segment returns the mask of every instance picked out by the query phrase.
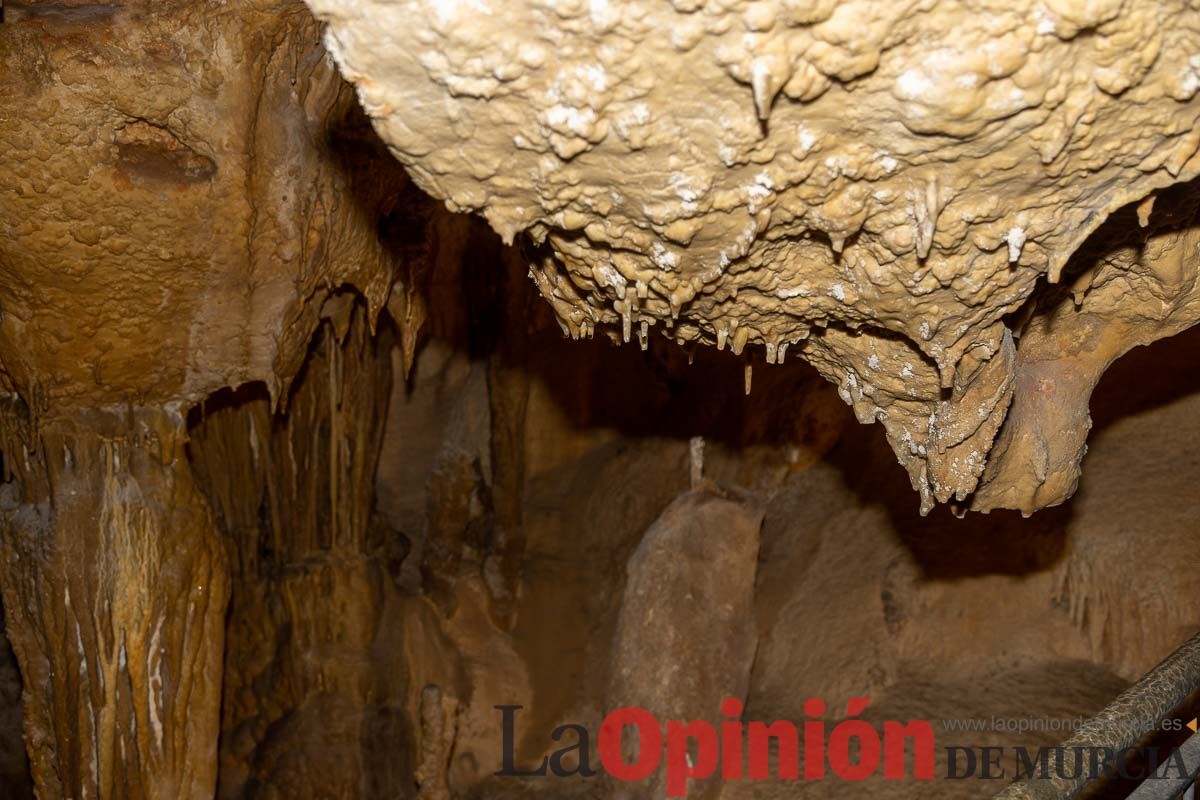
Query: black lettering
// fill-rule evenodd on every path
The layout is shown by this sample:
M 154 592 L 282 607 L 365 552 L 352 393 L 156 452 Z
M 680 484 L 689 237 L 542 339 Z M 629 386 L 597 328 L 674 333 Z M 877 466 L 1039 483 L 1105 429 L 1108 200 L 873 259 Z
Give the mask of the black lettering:
M 494 775 L 500 777 L 524 777 L 545 776 L 547 772 L 547 759 L 544 757 L 539 768 L 531 771 L 519 771 L 515 765 L 515 715 L 517 711 L 522 710 L 524 706 L 514 705 L 493 706 L 503 714 L 503 740 L 502 770 Z
M 1005 775 L 1005 770 L 1001 765 L 1001 761 L 1003 754 L 1003 748 L 999 747 L 981 747 L 982 767 L 979 777 L 981 779 L 1002 779 Z
M 1036 767 L 1034 759 L 1030 757 L 1028 750 L 1020 746 L 1017 750 L 1017 761 L 1016 780 L 1035 779 L 1049 779 L 1049 749 L 1045 747 L 1039 748 L 1036 753 Z
M 1188 778 L 1191 774 L 1188 769 L 1181 750 L 1176 750 L 1169 756 L 1169 764 L 1162 774 L 1162 778 L 1168 778 L 1172 776 L 1182 780 Z
M 572 746 L 561 748 L 550 755 L 550 771 L 557 777 L 567 777 L 578 775 L 585 777 L 593 777 L 597 773 L 590 767 L 589 756 L 589 733 L 583 726 L 576 724 L 565 724 L 557 727 L 552 734 L 552 738 L 556 741 L 560 741 L 563 734 L 572 730 L 576 735 L 576 743 Z M 572 753 L 577 753 L 576 766 L 572 769 L 565 767 L 562 760 Z
M 1055 774 L 1061 779 L 1073 780 L 1083 776 L 1083 748 L 1072 748 L 1069 752 L 1073 753 L 1074 757 L 1074 768 L 1072 772 L 1068 773 L 1066 766 L 1066 759 L 1068 751 L 1064 747 L 1055 748 L 1056 762 Z
M 955 780 L 968 778 L 974 775 L 976 767 L 976 754 L 971 748 L 954 746 L 946 748 L 947 760 L 947 779 Z M 958 774 L 958 753 L 963 753 L 966 757 L 966 769 L 962 774 Z

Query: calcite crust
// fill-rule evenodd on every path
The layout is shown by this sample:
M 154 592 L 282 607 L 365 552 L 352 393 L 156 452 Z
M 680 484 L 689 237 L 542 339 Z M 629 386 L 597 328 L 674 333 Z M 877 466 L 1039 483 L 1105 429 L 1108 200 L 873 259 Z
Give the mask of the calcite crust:
M 1040 492 L 1036 468 L 993 464 L 992 449 L 1019 384 L 1020 337 L 1036 292 L 1061 280 L 1073 252 L 1118 209 L 1195 176 L 1200 163 L 1200 4 L 1190 0 L 896 0 L 628 0 L 307 0 L 329 27 L 326 42 L 381 135 L 421 187 L 457 211 L 481 213 L 507 241 L 528 237 L 533 278 L 571 337 L 589 337 L 599 328 L 627 341 L 659 333 L 685 344 L 703 343 L 774 363 L 797 352 L 835 383 L 862 422 L 880 421 L 928 511 L 936 501 L 967 500 L 990 468 L 1034 489 L 989 492 L 973 506 L 1033 508 L 1060 501 L 1075 487 L 1070 457 L 1061 489 Z M 1159 280 L 1148 269 L 1129 273 L 1134 282 Z M 1183 274 L 1194 274 L 1195 253 L 1183 257 Z

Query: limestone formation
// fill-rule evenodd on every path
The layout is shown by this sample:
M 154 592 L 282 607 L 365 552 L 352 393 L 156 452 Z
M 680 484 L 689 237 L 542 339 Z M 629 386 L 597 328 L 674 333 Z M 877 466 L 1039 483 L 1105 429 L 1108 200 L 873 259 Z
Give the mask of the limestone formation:
M 9 10 L 0 44 L 0 146 L 5 154 L 6 184 L 0 203 L 0 238 L 4 243 L 4 313 L 0 321 L 5 390 L 19 393 L 36 413 L 50 406 L 194 402 L 223 387 L 264 379 L 279 398 L 300 367 L 331 287 L 354 284 L 377 314 L 394 280 L 395 264 L 375 232 L 379 214 L 395 203 L 395 188 L 378 162 L 370 175 L 357 168 L 370 159 L 372 143 L 359 144 L 352 98 L 320 45 L 318 27 L 298 3 L 178 1 L 163 3 L 35 3 Z
M 1135 257 L 1099 255 L 1108 266 L 1071 262 L 1080 245 L 1120 208 L 1141 201 L 1146 217 L 1158 191 L 1200 175 L 1200 8 L 1188 0 L 1023 0 L 1018 2 L 761 0 L 661 0 L 540 2 L 536 0 L 308 0 L 329 27 L 327 42 L 378 131 L 420 186 L 455 210 L 481 213 L 508 242 L 528 237 L 533 279 L 572 339 L 604 330 L 626 341 L 659 332 L 681 343 L 714 345 L 773 364 L 798 353 L 835 384 L 862 422 L 879 421 L 927 510 L 938 500 L 1031 511 L 1068 497 L 1087 425 L 1083 407 L 1045 421 L 1039 395 L 1082 397 L 1124 340 L 1151 341 L 1192 323 L 1196 253 L 1162 238 Z M 1035 340 L 1079 326 L 1053 286 L 1069 279 L 1077 302 L 1123 320 L 1095 329 L 1091 379 L 1031 368 L 1047 344 L 1021 342 L 1027 327 Z M 1046 429 L 1070 425 L 1069 444 Z M 986 469 L 986 488 L 971 499 Z
M 319 26 L 300 3 L 191 1 L 94 4 L 67 1 L 6 4 L 0 32 L 0 380 L 5 478 L 2 574 L 7 626 L 24 681 L 26 737 L 35 787 L 42 798 L 212 797 L 216 788 L 226 612 L 232 581 L 222 531 L 185 451 L 188 409 L 221 389 L 259 381 L 277 408 L 285 406 L 322 318 L 350 319 L 342 284 L 356 287 L 374 323 L 402 267 L 381 226 L 406 182 L 374 142 L 347 87 L 321 45 Z M 371 504 L 359 498 L 346 504 L 367 515 Z
M 512 759 L 528 767 L 559 751 L 556 729 L 596 731 L 610 704 L 635 701 L 672 716 L 718 720 L 724 697 L 743 698 L 746 719 L 803 719 L 805 698 L 824 697 L 833 721 L 855 696 L 874 698 L 866 720 L 1088 714 L 1200 627 L 1200 577 L 1180 553 L 1195 547 L 1200 328 L 1122 359 L 1127 350 L 1182 332 L 1200 319 L 1196 253 L 1200 245 L 1200 7 L 1195 0 L 755 0 L 311 0 L 320 20 L 299 0 L 7 0 L 0 14 L 0 595 L 0 797 L 89 800 L 203 798 L 592 798 L 612 794 L 600 775 L 501 777 L 498 705 L 521 706 Z M 861 797 L 861 784 L 768 783 L 692 786 L 710 797 Z M 880 421 L 923 504 L 1033 512 L 1078 493 L 1070 505 L 1034 516 L 918 517 L 908 482 L 878 435 L 855 421 Z M 879 779 L 865 789 L 895 799 L 991 795 L 990 783 L 915 785 Z M 1049 743 L 1050 738 L 995 734 L 970 742 Z M 1081 482 L 1079 466 L 1094 415 L 1095 447 Z
M 225 627 L 219 792 L 226 797 L 246 796 L 260 783 L 293 797 L 355 797 L 373 777 L 385 783 L 407 765 L 397 715 L 407 688 L 404 670 L 394 670 L 387 659 L 365 659 L 380 638 L 389 581 L 385 564 L 389 542 L 372 517 L 373 484 L 387 399 L 393 341 L 390 326 L 372 337 L 363 308 L 347 302 L 342 313 L 322 326 L 299 380 L 293 385 L 287 415 L 273 415 L 266 390 L 219 393 L 192 412 L 189 429 L 189 458 L 229 551 L 232 594 Z M 360 741 L 361 730 L 371 730 L 370 741 Z
M 120 411 L 41 421 L 36 439 L 7 419 L 3 452 L 22 454 L 6 463 L 17 479 L 5 485 L 3 553 L 0 570 L 8 634 L 21 667 L 26 699 L 26 739 L 35 786 L 41 797 L 211 797 L 215 785 L 225 611 L 229 588 L 224 548 L 183 453 L 182 420 L 170 414 Z

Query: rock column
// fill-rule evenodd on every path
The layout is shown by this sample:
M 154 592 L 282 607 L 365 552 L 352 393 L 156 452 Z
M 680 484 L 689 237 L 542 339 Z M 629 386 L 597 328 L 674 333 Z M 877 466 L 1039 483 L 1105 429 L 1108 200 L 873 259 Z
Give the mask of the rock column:
M 10 637 L 24 680 L 25 732 L 37 793 L 43 798 L 211 798 L 215 792 L 225 612 L 228 598 L 227 560 L 207 502 L 195 485 L 183 450 L 183 421 L 174 412 L 159 410 L 79 411 L 34 423 L 20 409 L 5 410 L 5 483 L 0 521 L 0 577 Z

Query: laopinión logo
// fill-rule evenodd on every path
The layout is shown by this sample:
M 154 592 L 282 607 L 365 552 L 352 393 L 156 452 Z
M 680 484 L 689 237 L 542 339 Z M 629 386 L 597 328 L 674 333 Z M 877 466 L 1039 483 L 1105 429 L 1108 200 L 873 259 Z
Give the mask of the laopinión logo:
M 731 697 L 720 705 L 724 721 L 717 725 L 705 720 L 660 720 L 648 710 L 637 707 L 616 708 L 603 719 L 599 729 L 596 751 L 601 769 L 611 777 L 624 782 L 643 782 L 665 766 L 667 796 L 686 797 L 688 781 L 718 777 L 724 781 L 770 779 L 771 752 L 775 751 L 776 775 L 781 780 L 825 780 L 828 772 L 845 781 L 863 781 L 882 770 L 885 780 L 934 780 L 935 740 L 933 727 L 928 721 L 884 722 L 881 730 L 859 717 L 870 704 L 868 698 L 851 698 L 845 711 L 848 718 L 830 727 L 822 718 L 827 711 L 825 701 L 814 697 L 803 704 L 807 720 L 799 727 L 791 721 L 743 722 L 743 702 Z M 561 745 L 533 768 L 518 768 L 515 762 L 516 716 L 524 707 L 517 705 L 494 706 L 502 714 L 503 764 L 498 777 L 594 777 L 599 773 L 592 765 L 591 732 L 580 724 L 560 724 L 550 736 Z M 633 753 L 621 752 L 625 733 L 637 733 Z M 906 767 L 910 742 L 912 757 L 911 776 Z
M 667 796 L 686 797 L 689 780 L 757 781 L 769 779 L 819 781 L 832 777 L 847 781 L 863 781 L 881 773 L 885 780 L 934 780 L 936 743 L 933 725 L 928 720 L 884 721 L 879 728 L 860 717 L 871 702 L 866 698 L 851 698 L 846 709 L 846 719 L 831 726 L 825 721 L 826 703 L 817 697 L 804 702 L 806 720 L 799 726 L 790 721 L 743 721 L 743 702 L 731 697 L 722 702 L 719 726 L 705 720 L 661 720 L 643 707 L 621 707 L 606 715 L 600 726 L 595 750 L 601 770 L 620 782 L 641 782 L 665 767 Z M 945 748 L 945 780 L 1047 780 L 1055 778 L 1120 778 L 1131 779 L 1180 778 L 1190 774 L 1178 751 L 1164 753 L 1154 747 L 1116 751 L 1098 747 L 970 747 L 957 745 Z M 560 745 L 534 767 L 518 768 L 515 755 L 517 716 L 523 705 L 499 705 L 503 732 L 501 777 L 542 778 L 595 778 L 600 772 L 592 766 L 592 733 L 582 724 L 568 723 L 555 728 L 550 737 Z M 1178 730 L 1184 723 L 1164 719 L 1162 731 Z M 633 747 L 623 751 L 627 733 L 634 733 Z M 960 720 L 946 729 L 975 729 Z M 775 763 L 774 777 L 771 769 L 772 751 Z M 1186 727 L 1196 730 L 1195 720 Z

